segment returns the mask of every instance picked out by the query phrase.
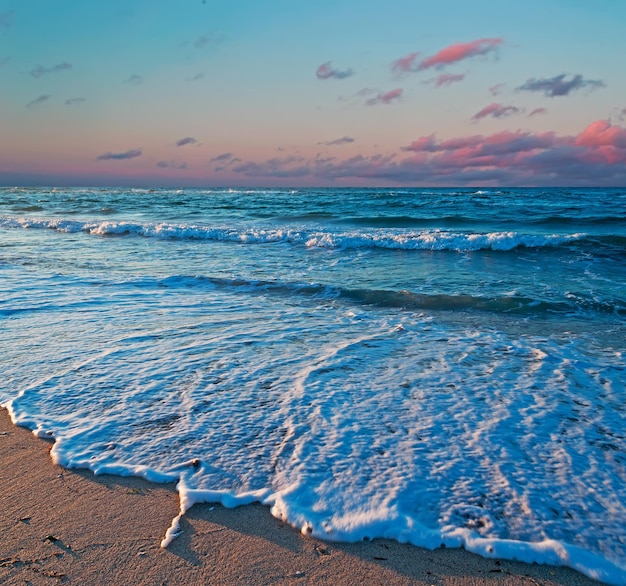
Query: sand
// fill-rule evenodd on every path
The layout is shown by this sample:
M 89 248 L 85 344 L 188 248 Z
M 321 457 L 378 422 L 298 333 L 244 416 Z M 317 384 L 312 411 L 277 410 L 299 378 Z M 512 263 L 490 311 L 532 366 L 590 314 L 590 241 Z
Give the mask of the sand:
M 49 455 L 51 443 L 34 437 L 30 431 L 13 425 L 6 411 L 0 408 L 0 584 L 161 585 L 197 584 L 226 585 L 415 585 L 588 585 L 599 584 L 572 570 L 517 562 L 488 560 L 459 549 L 442 549 L 431 551 L 386 540 L 352 544 L 328 543 L 303 535 L 271 516 L 268 507 L 253 505 L 229 509 L 216 505 L 196 505 L 182 518 L 183 533 L 165 550 L 159 544 L 179 507 L 175 485 L 151 484 L 141 479 L 98 475 L 82 470 L 68 470 L 54 465 Z

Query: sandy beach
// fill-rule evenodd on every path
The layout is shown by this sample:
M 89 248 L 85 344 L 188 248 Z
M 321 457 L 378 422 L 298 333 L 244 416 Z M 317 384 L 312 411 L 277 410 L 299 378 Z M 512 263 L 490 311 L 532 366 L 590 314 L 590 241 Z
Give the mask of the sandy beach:
M 5 410 L 0 411 L 0 584 L 106 584 L 147 585 L 206 584 L 226 585 L 299 584 L 473 585 L 480 584 L 516 585 L 598 584 L 570 569 L 484 559 L 462 550 L 443 549 L 430 551 L 386 540 L 352 544 L 323 542 L 303 535 L 271 516 L 267 506 L 253 505 L 231 509 L 207 504 L 194 506 L 184 517 L 181 524 L 183 532 L 166 550 L 158 546 L 172 519 L 179 512 L 175 486 L 151 484 L 141 479 L 92 474 L 83 470 L 68 470 L 53 464 L 49 455 L 51 443 L 34 437 L 29 430 L 14 426 Z

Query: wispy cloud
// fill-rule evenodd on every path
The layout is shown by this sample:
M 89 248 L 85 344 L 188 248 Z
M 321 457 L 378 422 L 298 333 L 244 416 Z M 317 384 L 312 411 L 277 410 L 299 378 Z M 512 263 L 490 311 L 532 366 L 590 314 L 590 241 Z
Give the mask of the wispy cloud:
M 379 94 L 376 96 L 367 100 L 365 105 L 371 106 L 379 104 L 389 104 L 396 100 L 400 99 L 403 92 L 403 88 L 397 88 L 383 94 Z
M 233 158 L 234 157 L 233 153 L 229 152 L 225 152 L 218 155 L 212 158 L 211 158 L 209 162 L 224 162 L 229 160 Z
M 142 149 L 138 148 L 116 153 L 112 152 L 103 153 L 96 158 L 98 160 L 123 160 L 130 159 L 142 156 Z
M 332 62 L 328 61 L 319 66 L 316 72 L 316 78 L 324 80 L 333 78 L 336 79 L 344 79 L 353 75 L 354 74 L 353 70 L 349 68 L 345 70 L 340 70 L 333 68 L 331 63 Z
M 496 96 L 502 93 L 503 89 L 504 89 L 505 85 L 504 83 L 499 83 L 492 86 L 488 89 L 492 96 Z
M 198 142 L 195 138 L 191 137 L 185 137 L 180 139 L 174 144 L 179 147 L 191 144 L 195 144 Z
M 217 37 L 212 33 L 205 33 L 196 39 L 193 44 L 194 48 L 200 49 L 208 45 L 213 44 L 217 41 Z
M 472 116 L 472 120 L 477 121 L 487 117 L 500 118 L 504 118 L 521 112 L 523 110 L 514 106 L 509 106 L 496 103 L 491 103 Z
M 465 79 L 465 74 L 441 74 L 434 78 L 433 78 L 423 83 L 431 84 L 438 88 L 448 86 L 454 83 L 460 82 Z
M 224 42 L 226 38 L 223 34 L 218 31 L 212 31 L 210 32 L 204 33 L 194 40 L 192 44 L 193 48 L 199 50 L 203 49 L 207 47 L 216 47 Z
M 137 74 L 133 74 L 123 81 L 123 83 L 134 85 L 141 85 L 143 82 L 143 77 Z
M 64 103 L 64 104 L 70 106 L 77 105 L 85 102 L 87 100 L 83 97 L 77 97 L 75 98 L 66 99 Z
M 398 73 L 417 71 L 419 68 L 419 64 L 417 60 L 421 53 L 417 52 L 413 52 L 404 57 L 400 57 L 392 63 L 392 70 Z
M 209 164 L 216 163 L 218 164 L 214 169 L 215 172 L 219 172 L 224 171 L 237 163 L 241 163 L 243 161 L 230 152 L 224 152 L 210 159 Z
M 39 65 L 30 71 L 31 76 L 38 78 L 42 76 L 47 74 L 60 72 L 65 70 L 69 70 L 73 68 L 72 64 L 65 62 L 48 67 L 44 67 Z
M 10 29 L 13 24 L 13 11 L 11 10 L 0 13 L 0 29 Z
M 495 53 L 499 47 L 504 41 L 500 38 L 482 38 L 470 42 L 453 44 L 446 47 L 434 54 L 418 61 L 419 53 L 411 53 L 404 57 L 398 59 L 392 63 L 392 68 L 396 73 L 411 72 L 415 72 L 432 68 L 439 69 L 449 65 L 454 64 L 467 59 L 479 56 L 486 56 L 491 53 Z
M 186 161 L 180 163 L 173 161 L 169 161 L 161 160 L 156 163 L 156 166 L 163 169 L 168 168 L 184 170 L 188 169 Z
M 200 72 L 189 78 L 188 77 L 188 81 L 197 81 L 204 78 L 205 77 L 204 73 Z
M 44 104 L 50 100 L 51 96 L 52 95 L 46 94 L 45 95 L 41 95 L 35 99 L 28 103 L 26 105 L 27 108 L 32 109 L 36 108 Z
M 216 30 L 203 33 L 199 36 L 192 39 L 188 39 L 178 44 L 177 48 L 191 48 L 195 50 L 211 49 L 215 48 L 225 41 L 226 37 L 221 33 Z
M 538 115 L 542 115 L 547 113 L 547 109 L 542 107 L 540 107 L 533 109 L 527 116 L 532 117 Z
M 351 143 L 355 141 L 355 139 L 351 137 L 345 136 L 342 137 L 334 140 L 318 143 L 327 146 L 337 146 Z
M 571 93 L 581 89 L 587 88 L 591 90 L 606 87 L 606 84 L 600 80 L 584 79 L 582 75 L 578 74 L 574 75 L 570 80 L 566 79 L 566 74 L 562 74 L 551 78 L 533 78 L 529 79 L 521 86 L 516 89 L 519 91 L 529 91 L 540 92 L 549 97 L 567 96 Z
M 246 176 L 251 176 L 256 177 L 260 176 L 278 178 L 283 178 L 302 177 L 310 174 L 311 171 L 304 158 L 296 156 L 281 158 L 274 158 L 261 163 L 251 161 L 247 161 L 232 167 L 232 172 Z

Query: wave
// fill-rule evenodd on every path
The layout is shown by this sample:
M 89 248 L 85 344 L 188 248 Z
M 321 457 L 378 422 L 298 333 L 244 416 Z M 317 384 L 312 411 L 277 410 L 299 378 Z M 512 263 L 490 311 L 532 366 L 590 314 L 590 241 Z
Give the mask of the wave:
M 420 293 L 403 290 L 358 289 L 315 283 L 300 283 L 273 281 L 237 279 L 199 275 L 195 276 L 168 276 L 159 280 L 141 281 L 137 286 L 167 288 L 181 288 L 205 287 L 238 291 L 253 294 L 285 296 L 295 296 L 325 300 L 336 300 L 356 305 L 415 311 L 427 310 L 436 311 L 477 311 L 498 314 L 513 314 L 526 316 L 537 315 L 569 315 L 596 313 L 617 315 L 622 318 L 626 317 L 626 300 L 617 299 L 601 301 L 596 300 L 584 294 L 571 294 L 564 300 L 536 299 L 520 295 L 484 297 L 467 294 L 438 294 Z
M 138 236 L 163 239 L 220 241 L 247 244 L 285 243 L 302 246 L 344 250 L 360 248 L 467 252 L 483 250 L 508 251 L 520 248 L 551 248 L 582 242 L 596 243 L 610 237 L 610 246 L 621 246 L 626 239 L 620 236 L 601 236 L 590 238 L 586 233 L 554 234 L 526 234 L 513 231 L 478 232 L 454 231 L 438 229 L 416 230 L 389 229 L 338 231 L 326 230 L 307 230 L 282 227 L 264 228 L 247 226 L 213 226 L 198 224 L 174 223 L 149 223 L 118 221 L 77 221 L 64 219 L 0 218 L 0 228 L 47 229 L 68 233 L 82 232 L 98 236 Z
M 517 230 L 524 225 L 530 228 L 544 227 L 556 230 L 587 227 L 593 232 L 602 226 L 608 227 L 612 226 L 623 227 L 626 223 L 626 215 L 558 215 L 533 217 L 533 213 L 530 209 L 524 217 L 505 217 L 503 213 L 498 217 L 492 217 L 488 214 L 469 216 L 461 214 L 439 215 L 382 215 L 342 216 L 335 213 L 324 213 L 320 212 L 307 214 L 275 217 L 276 221 L 287 222 L 310 222 L 322 220 L 335 225 L 348 226 L 382 228 L 439 228 L 443 229 L 456 228 L 466 229 L 492 227 L 496 229 L 506 229 L 510 227 Z M 263 217 L 272 218 L 272 214 L 268 213 Z
M 468 226 L 482 224 L 481 220 L 474 219 L 460 215 L 454 215 L 438 217 L 419 217 L 413 216 L 401 215 L 399 216 L 382 216 L 360 217 L 349 217 L 336 220 L 336 224 L 345 224 L 376 227 L 401 227 L 424 226 Z
M 541 217 L 534 220 L 529 220 L 529 222 L 538 225 L 612 225 L 623 226 L 626 222 L 626 215 L 597 215 L 599 216 L 587 215 L 579 215 L 567 216 L 560 215 L 556 216 Z

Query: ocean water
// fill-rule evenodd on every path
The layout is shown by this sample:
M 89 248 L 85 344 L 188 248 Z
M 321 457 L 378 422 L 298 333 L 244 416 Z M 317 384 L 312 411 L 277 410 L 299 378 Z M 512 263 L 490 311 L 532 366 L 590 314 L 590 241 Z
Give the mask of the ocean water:
M 17 423 L 56 440 L 51 455 L 61 465 L 178 483 L 182 514 L 195 502 L 220 502 L 227 507 L 258 500 L 299 530 L 325 539 L 351 541 L 383 536 L 429 548 L 462 546 L 481 555 L 569 566 L 610 584 L 626 584 L 626 190 L 614 189 L 274 189 L 1 189 L 0 194 L 0 399 Z M 164 537 L 164 546 L 177 535 L 178 517 Z

